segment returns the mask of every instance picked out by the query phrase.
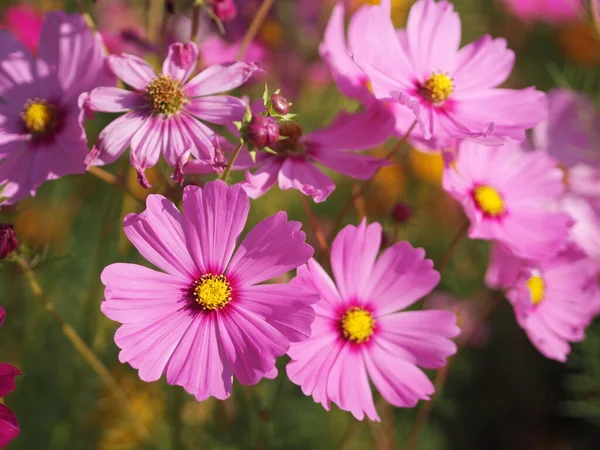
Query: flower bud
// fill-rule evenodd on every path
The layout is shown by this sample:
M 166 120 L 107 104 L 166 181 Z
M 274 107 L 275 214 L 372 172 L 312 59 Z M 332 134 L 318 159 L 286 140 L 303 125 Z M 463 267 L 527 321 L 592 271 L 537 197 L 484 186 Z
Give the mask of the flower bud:
M 259 149 L 266 147 L 272 147 L 279 141 L 279 128 L 277 122 L 271 117 L 267 117 L 260 115 L 254 115 L 248 125 L 247 132 L 248 141 L 255 147 Z
M 0 224 L 0 259 L 4 259 L 13 251 L 18 247 L 18 241 L 15 233 L 12 224 Z
M 302 137 L 303 133 L 302 128 L 299 123 L 295 122 L 282 122 L 279 127 L 279 134 L 288 138 L 288 142 L 296 143 Z
M 403 224 L 407 222 L 412 216 L 412 211 L 411 207 L 407 204 L 403 202 L 398 202 L 393 208 L 391 214 L 392 218 L 398 223 Z
M 227 22 L 233 20 L 237 15 L 237 9 L 235 3 L 231 0 L 210 0 L 213 5 L 215 14 L 221 22 Z
M 272 110 L 278 114 L 283 115 L 287 114 L 289 111 L 289 103 L 283 95 L 279 94 L 272 94 L 270 98 L 271 106 Z

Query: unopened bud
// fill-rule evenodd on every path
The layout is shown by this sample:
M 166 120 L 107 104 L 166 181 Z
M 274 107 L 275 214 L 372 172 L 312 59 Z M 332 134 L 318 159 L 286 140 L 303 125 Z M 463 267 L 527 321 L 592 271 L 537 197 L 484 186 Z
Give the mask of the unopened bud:
M 0 224 L 0 259 L 4 259 L 13 251 L 18 247 L 18 241 L 12 224 Z
M 287 99 L 283 95 L 279 94 L 272 94 L 270 98 L 271 106 L 272 110 L 277 113 L 281 115 L 286 115 L 289 111 L 289 103 Z
M 248 141 L 255 147 L 259 149 L 275 146 L 279 139 L 279 128 L 277 122 L 271 117 L 267 117 L 260 115 L 254 115 L 248 125 L 247 132 Z
M 412 208 L 407 204 L 403 202 L 398 202 L 393 208 L 391 214 L 393 219 L 398 223 L 403 224 L 410 220 L 412 216 Z
M 215 14 L 221 22 L 227 22 L 233 20 L 237 15 L 237 9 L 235 3 L 231 0 L 210 0 L 213 5 Z
M 288 138 L 288 142 L 292 142 L 294 143 L 298 141 L 302 136 L 303 132 L 302 128 L 299 123 L 295 122 L 282 122 L 279 127 L 279 134 Z

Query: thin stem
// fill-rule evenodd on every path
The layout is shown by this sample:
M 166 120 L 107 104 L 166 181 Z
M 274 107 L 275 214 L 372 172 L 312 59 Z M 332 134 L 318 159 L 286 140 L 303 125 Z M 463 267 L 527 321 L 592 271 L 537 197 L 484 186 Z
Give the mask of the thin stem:
M 194 6 L 193 10 L 192 21 L 192 25 L 190 37 L 190 41 L 195 42 L 197 42 L 199 35 L 199 31 L 200 16 L 202 8 L 201 6 L 197 5 L 198 6 Z
M 229 176 L 235 161 L 239 155 L 243 146 L 243 142 L 240 142 L 234 151 L 226 167 L 226 168 L 221 177 L 222 180 L 226 182 Z
M 236 60 L 243 60 L 244 57 L 250 45 L 254 39 L 267 15 L 268 12 L 275 0 L 263 0 L 263 2 L 259 8 L 243 39 L 237 54 L 236 56 Z
M 310 223 L 311 228 L 314 236 L 319 246 L 320 250 L 323 254 L 328 254 L 329 250 L 326 238 L 324 233 L 319 225 L 317 220 L 312 211 L 308 200 L 306 196 L 300 193 L 302 203 Z
M 96 28 L 93 20 L 83 4 L 82 0 L 75 0 L 76 4 L 88 26 L 94 32 Z
M 114 185 L 121 190 L 139 202 L 139 203 L 144 204 L 144 199 L 140 197 L 134 193 L 128 188 L 126 183 L 120 178 L 113 174 L 99 167 L 95 166 L 88 167 L 88 173 L 105 182 Z
M 361 186 L 355 182 L 352 186 L 352 191 L 354 195 L 354 207 L 358 214 L 360 220 L 364 219 L 367 215 L 366 211 L 364 198 L 362 197 L 361 190 Z
M 46 298 L 34 272 L 28 262 L 20 256 L 16 256 L 15 260 L 23 270 L 24 276 L 35 298 L 48 313 L 58 326 L 67 339 L 69 340 L 75 349 L 88 364 L 104 384 L 111 392 L 118 404 L 125 405 L 131 420 L 139 437 L 145 440 L 149 435 L 144 423 L 140 422 L 125 392 L 110 372 L 95 353 L 83 340 L 73 327 L 66 322 L 56 310 L 53 303 Z
M 452 239 L 442 259 L 438 270 L 440 273 L 444 271 L 451 259 L 453 254 L 456 249 L 462 238 L 466 236 L 469 226 L 468 219 L 456 233 Z

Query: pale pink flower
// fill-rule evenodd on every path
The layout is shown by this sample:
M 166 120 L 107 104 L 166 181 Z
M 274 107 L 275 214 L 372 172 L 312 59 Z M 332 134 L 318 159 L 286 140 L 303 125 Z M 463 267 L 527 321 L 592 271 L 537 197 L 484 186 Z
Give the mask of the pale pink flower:
M 533 345 L 546 357 L 565 362 L 570 351 L 569 343 L 582 341 L 584 337 L 584 330 L 600 307 L 598 284 L 597 285 L 598 266 L 589 259 L 576 247 L 571 246 L 551 258 L 535 261 L 521 259 L 499 246 L 494 246 L 489 269 L 486 275 L 486 282 L 490 287 L 508 289 L 507 296 L 515 311 L 517 322 L 524 329 Z
M 460 18 L 448 1 L 420 0 L 411 7 L 405 33 L 399 33 L 394 29 L 390 16 L 389 0 L 384 0 L 382 4 L 368 8 L 368 23 L 361 39 L 370 53 L 368 59 L 357 54 L 353 58 L 367 75 L 377 98 L 387 101 L 396 101 L 412 110 L 426 139 L 433 137 L 447 138 L 473 138 L 489 144 L 498 144 L 509 138 L 523 142 L 526 130 L 546 118 L 545 94 L 532 88 L 517 90 L 496 88 L 508 78 L 514 65 L 514 53 L 507 48 L 505 39 L 493 39 L 487 35 L 459 50 L 461 35 Z
M 84 160 L 88 151 L 86 138 L 82 123 L 82 110 L 78 102 L 80 94 L 98 86 L 115 85 L 115 79 L 106 68 L 101 37 L 92 33 L 81 15 L 67 15 L 61 12 L 54 12 L 46 15 L 41 35 L 39 49 L 39 59 L 35 60 L 26 48 L 7 31 L 0 30 L 0 99 L 0 164 L 0 198 L 7 197 L 2 204 L 11 204 L 29 195 L 34 195 L 41 183 L 69 174 L 85 172 Z
M 316 163 L 353 178 L 364 179 L 371 178 L 379 168 L 387 164 L 386 160 L 356 153 L 381 144 L 387 140 L 393 131 L 394 122 L 392 117 L 380 108 L 376 107 L 359 113 L 351 114 L 341 112 L 328 127 L 314 131 L 297 138 L 280 140 L 276 147 L 277 154 L 260 153 L 257 157 L 259 167 L 254 173 L 246 172 L 246 180 L 241 185 L 251 198 L 258 198 L 277 183 L 282 190 L 295 189 L 312 197 L 315 202 L 324 202 L 335 188 L 334 182 L 316 167 Z
M 246 110 L 246 103 L 240 99 L 229 95 L 214 95 L 238 87 L 246 82 L 258 68 L 253 64 L 242 62 L 211 66 L 190 79 L 196 67 L 198 56 L 197 44 L 190 42 L 172 44 L 162 67 L 162 72 L 159 76 L 147 62 L 133 55 L 109 56 L 108 63 L 113 72 L 134 90 L 130 91 L 118 88 L 97 88 L 90 93 L 86 101 L 87 105 L 91 110 L 109 112 L 127 112 L 109 124 L 100 134 L 98 142 L 86 160 L 91 165 L 100 165 L 113 162 L 130 146 L 130 161 L 138 172 L 138 179 L 143 186 L 150 187 L 143 171 L 157 164 L 161 152 L 169 165 L 174 166 L 174 179 L 181 182 L 183 166 L 191 156 L 211 164 L 217 163 L 222 156 L 218 146 L 217 134 L 202 122 L 227 125 L 242 118 Z
M 112 264 L 103 271 L 101 278 L 106 287 L 102 311 L 109 318 L 123 324 L 115 333 L 115 342 L 121 349 L 119 359 L 137 369 L 141 379 L 148 382 L 158 380 L 164 373 L 168 383 L 182 386 L 200 401 L 212 396 L 223 399 L 230 395 L 233 375 L 243 384 L 255 384 L 263 377 L 274 378 L 277 374 L 275 359 L 287 351 L 291 342 L 302 341 L 308 337 L 314 314 L 311 304 L 319 298 L 293 282 L 289 284 L 257 284 L 286 273 L 305 263 L 313 253 L 298 222 L 288 221 L 285 213 L 281 212 L 262 221 L 249 232 L 235 251 L 236 243 L 244 227 L 249 211 L 249 200 L 242 189 L 217 180 L 203 187 L 187 186 L 183 194 L 183 216 L 169 200 L 159 195 L 148 195 L 146 210 L 140 214 L 130 214 L 125 218 L 124 231 L 131 242 L 145 258 L 164 272 L 133 264 Z
M 6 447 L 11 441 L 17 437 L 20 431 L 17 419 L 13 412 L 6 406 L 0 403 L 0 448 Z M 0 399 L 15 390 L 15 377 L 22 374 L 16 367 L 9 364 L 4 363 L 0 363 Z M 0 306 L 0 326 L 4 321 L 6 313 L 4 308 Z
M 546 153 L 538 151 L 526 151 L 513 142 L 500 147 L 483 146 L 471 141 L 466 140 L 461 143 L 454 165 L 444 170 L 443 185 L 445 190 L 461 203 L 471 223 L 468 234 L 470 238 L 496 241 L 521 257 L 536 259 L 548 257 L 559 251 L 567 239 L 572 220 L 567 214 L 555 210 L 564 190 L 561 171 Z
M 440 276 L 422 249 L 415 249 L 407 242 L 399 242 L 386 249 L 378 259 L 382 232 L 381 224 L 375 223 L 368 226 L 364 220 L 358 227 L 348 225 L 337 235 L 332 247 L 331 262 L 335 283 L 314 259 L 298 269 L 297 284 L 318 292 L 322 300 L 314 305 L 316 318 L 312 325 L 310 338 L 305 342 L 293 344 L 288 353 L 291 359 L 287 367 L 288 377 L 329 411 L 331 401 L 361 421 L 365 416 L 372 420 L 380 420 L 374 404 L 369 381 L 373 383 L 384 399 L 397 407 L 414 407 L 420 399 L 427 400 L 434 391 L 434 386 L 418 366 L 431 369 L 442 367 L 448 357 L 456 352 L 456 346 L 449 338 L 459 334 L 455 315 L 448 311 L 398 311 L 408 307 L 430 292 L 439 281 Z
M 502 3 L 504 3 L 511 12 L 522 20 L 527 21 L 531 21 L 538 20 L 551 23 L 557 23 L 577 20 L 583 17 L 585 12 L 582 4 L 582 0 L 498 0 Z

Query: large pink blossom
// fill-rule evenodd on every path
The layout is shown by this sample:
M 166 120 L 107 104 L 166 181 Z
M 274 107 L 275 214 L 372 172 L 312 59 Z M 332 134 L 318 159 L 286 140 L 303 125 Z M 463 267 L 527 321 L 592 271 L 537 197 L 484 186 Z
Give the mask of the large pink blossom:
M 127 112 L 109 124 L 100 134 L 98 142 L 88 157 L 88 163 L 92 165 L 106 164 L 114 161 L 131 145 L 130 160 L 138 172 L 141 185 L 150 186 L 143 172 L 157 163 L 161 153 L 169 165 L 175 168 L 174 178 L 181 182 L 183 166 L 191 156 L 211 164 L 222 158 L 216 133 L 202 122 L 226 125 L 243 118 L 247 106 L 241 99 L 227 95 L 214 95 L 238 87 L 246 82 L 258 68 L 253 64 L 242 62 L 211 66 L 192 78 L 198 60 L 198 48 L 194 42 L 172 44 L 162 67 L 162 73 L 158 76 L 147 62 L 133 55 L 110 56 L 108 60 L 109 66 L 117 76 L 133 89 L 132 91 L 116 88 L 98 88 L 92 91 L 87 99 L 87 105 L 91 110 L 109 112 Z
M 497 144 L 509 138 L 523 142 L 526 130 L 534 126 L 546 116 L 545 94 L 532 88 L 517 90 L 497 88 L 509 77 L 514 64 L 514 53 L 507 48 L 505 39 L 493 39 L 487 35 L 459 50 L 461 35 L 461 20 L 449 1 L 419 0 L 410 9 L 406 31 L 400 34 L 394 29 L 390 16 L 389 0 L 384 0 L 381 5 L 369 7 L 367 28 L 360 38 L 369 51 L 368 59 L 357 54 L 353 58 L 369 77 L 375 97 L 388 101 L 396 101 L 412 110 L 426 139 L 433 137 L 448 138 L 473 138 L 489 144 Z
M 600 306 L 599 290 L 597 281 L 598 265 L 593 262 L 574 246 L 568 246 L 563 251 L 551 258 L 535 261 L 521 259 L 499 246 L 494 246 L 490 266 L 486 275 L 486 282 L 490 287 L 507 289 L 507 298 L 513 306 L 518 323 L 526 332 L 533 345 L 546 357 L 565 362 L 570 351 L 569 342 L 578 342 L 584 340 L 584 329 L 590 322 L 593 316 L 599 312 Z
M 8 407 L 0 403 L 0 448 L 4 448 L 14 439 L 18 436 L 20 429 L 15 415 Z M 11 393 L 15 388 L 15 377 L 22 374 L 16 367 L 9 364 L 4 363 L 0 363 L 0 399 Z M 4 321 L 6 313 L 4 308 L 0 306 L 0 326 Z
M 495 240 L 522 257 L 537 259 L 548 257 L 557 252 L 567 239 L 572 220 L 567 214 L 555 210 L 564 192 L 561 170 L 556 166 L 556 162 L 544 152 L 523 150 L 517 143 L 508 143 L 499 147 L 488 147 L 466 140 L 460 144 L 455 164 L 444 171 L 443 184 L 445 190 L 461 203 L 471 223 L 468 234 L 471 239 Z
M 414 407 L 419 399 L 427 400 L 434 391 L 434 387 L 428 378 L 418 367 L 437 368 L 444 366 L 447 357 L 456 352 L 456 346 L 449 338 L 459 334 L 455 315 L 448 311 L 398 311 L 408 307 L 430 292 L 439 281 L 440 276 L 422 249 L 415 249 L 407 242 L 399 242 L 388 248 L 377 258 L 381 242 L 382 228 L 377 222 L 367 226 L 365 221 L 357 227 L 349 225 L 338 234 L 332 246 L 331 262 L 335 283 L 314 259 L 298 270 L 297 283 L 319 293 L 321 300 L 314 305 L 316 314 L 309 340 L 293 344 L 288 353 L 292 360 L 287 367 L 287 374 L 293 382 L 301 386 L 304 393 L 329 410 L 331 401 L 361 420 L 366 416 L 372 420 L 379 420 L 373 400 L 369 379 L 387 401 L 398 407 Z
M 393 131 L 394 120 L 383 108 L 375 107 L 359 113 L 351 114 L 341 112 L 331 125 L 323 129 L 315 130 L 297 139 L 280 140 L 276 148 L 277 154 L 261 153 L 257 159 L 259 167 L 254 173 L 246 172 L 246 179 L 242 186 L 251 198 L 258 198 L 278 182 L 280 190 L 295 189 L 312 197 L 315 202 L 323 202 L 335 188 L 334 182 L 316 167 L 316 162 L 337 172 L 359 179 L 367 179 L 373 176 L 380 167 L 387 164 L 385 160 L 357 153 L 357 151 L 370 149 L 385 142 Z
M 229 186 L 218 180 L 207 184 L 204 188 L 186 186 L 183 195 L 184 215 L 167 199 L 159 195 L 150 195 L 147 200 L 147 209 L 139 215 L 131 214 L 125 218 L 124 230 L 128 238 L 145 258 L 164 272 L 158 271 L 134 264 L 112 264 L 102 272 L 102 281 L 106 287 L 102 311 L 108 317 L 123 324 L 116 333 L 115 342 L 121 349 L 119 359 L 138 369 L 140 378 L 145 381 L 157 381 L 165 372 L 168 383 L 182 386 L 200 401 L 212 396 L 224 400 L 231 392 L 233 374 L 242 384 L 254 384 L 264 377 L 274 378 L 277 374 L 275 359 L 287 351 L 291 342 L 302 341 L 308 337 L 314 314 L 311 304 L 319 297 L 295 284 L 257 284 L 286 273 L 305 263 L 313 253 L 298 222 L 288 221 L 285 213 L 281 212 L 264 220 L 249 232 L 235 251 L 236 243 L 244 227 L 249 211 L 249 200 L 240 186 Z
M 527 21 L 539 20 L 544 22 L 557 23 L 576 20 L 583 17 L 585 12 L 583 7 L 582 0 L 498 0 L 505 5 L 510 11 L 522 20 Z
M 41 35 L 39 49 L 39 59 L 34 59 L 27 49 L 7 31 L 0 30 L 0 99 L 0 164 L 0 198 L 7 197 L 2 204 L 10 204 L 35 193 L 41 183 L 68 174 L 85 172 L 84 160 L 88 151 L 86 138 L 82 123 L 82 111 L 78 102 L 80 94 L 99 86 L 115 85 L 115 79 L 106 68 L 101 37 L 92 33 L 81 15 L 67 15 L 61 12 L 54 12 L 46 15 Z

